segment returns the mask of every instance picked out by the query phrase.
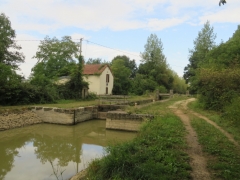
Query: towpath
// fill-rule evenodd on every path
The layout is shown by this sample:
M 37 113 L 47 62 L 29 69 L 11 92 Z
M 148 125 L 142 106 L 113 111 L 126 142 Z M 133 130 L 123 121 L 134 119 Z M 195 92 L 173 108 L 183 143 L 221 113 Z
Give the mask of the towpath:
M 236 147 L 240 148 L 240 146 L 234 139 L 231 134 L 230 134 L 223 129 L 214 122 L 209 119 L 206 117 L 200 114 L 190 110 L 187 108 L 187 104 L 195 100 L 194 98 L 190 98 L 192 99 L 182 100 L 184 101 L 179 101 L 168 107 L 174 112 L 175 116 L 176 115 L 181 119 L 187 131 L 186 139 L 189 149 L 188 147 L 187 153 L 189 154 L 190 158 L 190 164 L 192 168 L 192 172 L 191 175 L 194 180 L 209 180 L 211 179 L 209 171 L 207 169 L 207 161 L 203 154 L 201 145 L 199 144 L 197 134 L 191 125 L 189 115 L 194 115 L 204 120 L 208 123 L 212 125 L 216 128 L 220 130 Z

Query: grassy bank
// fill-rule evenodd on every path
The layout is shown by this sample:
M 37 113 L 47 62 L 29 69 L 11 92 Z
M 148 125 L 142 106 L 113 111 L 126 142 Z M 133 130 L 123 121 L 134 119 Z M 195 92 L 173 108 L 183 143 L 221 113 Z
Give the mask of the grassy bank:
M 133 111 L 137 111 L 143 113 L 148 113 L 155 114 L 155 119 L 150 122 L 146 122 L 142 127 L 136 138 L 132 141 L 110 146 L 106 148 L 106 156 L 101 159 L 94 160 L 89 166 L 87 174 L 87 178 L 92 179 L 104 180 L 109 179 L 157 179 L 190 179 L 190 173 L 191 169 L 188 162 L 189 158 L 185 152 L 187 147 L 184 139 L 185 133 L 185 129 L 179 118 L 171 114 L 171 111 L 167 109 L 167 106 L 175 102 L 184 98 L 180 97 L 178 98 L 171 99 L 167 102 L 163 103 L 156 103 L 147 107 L 131 109 Z
M 191 109 L 207 117 L 211 120 L 218 124 L 221 127 L 227 131 L 234 136 L 234 138 L 240 145 L 240 123 L 235 123 L 237 122 L 232 121 L 225 116 L 224 118 L 222 115 L 223 114 L 215 111 L 205 110 L 204 111 L 198 101 L 195 101 L 190 103 L 189 102 L 188 107 Z
M 230 180 L 239 179 L 240 175 L 240 154 L 239 149 L 236 148 L 235 145 L 230 142 L 219 130 L 215 128 L 204 120 L 200 119 L 201 118 L 191 117 L 192 121 L 191 122 L 198 135 L 199 141 L 203 148 L 203 150 L 208 158 L 208 167 L 210 170 L 212 175 L 212 179 L 223 179 Z

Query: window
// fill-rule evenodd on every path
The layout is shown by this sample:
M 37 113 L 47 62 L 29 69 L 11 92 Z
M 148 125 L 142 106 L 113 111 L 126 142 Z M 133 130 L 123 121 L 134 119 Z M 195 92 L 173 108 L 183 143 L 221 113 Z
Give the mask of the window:
M 106 82 L 108 83 L 110 79 L 109 74 L 106 74 Z
M 106 94 L 108 94 L 108 87 L 106 87 Z

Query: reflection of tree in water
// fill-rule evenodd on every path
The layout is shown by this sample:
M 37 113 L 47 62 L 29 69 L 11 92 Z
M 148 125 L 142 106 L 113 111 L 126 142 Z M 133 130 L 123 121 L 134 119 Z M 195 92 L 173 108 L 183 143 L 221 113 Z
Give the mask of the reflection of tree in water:
M 80 139 L 71 138 L 62 136 L 60 137 L 50 137 L 46 135 L 36 135 L 33 141 L 33 146 L 38 148 L 35 149 L 35 153 L 38 159 L 44 164 L 48 161 L 51 165 L 53 170 L 53 173 L 56 177 L 58 180 L 58 176 L 64 171 L 63 167 L 68 165 L 69 162 L 74 162 L 78 165 L 81 161 L 80 159 L 82 142 L 81 144 Z M 58 160 L 57 164 L 53 164 L 55 160 Z
M 5 176 L 13 167 L 14 161 L 14 157 L 18 155 L 19 153 L 17 150 L 17 149 L 22 147 L 28 139 L 27 137 L 23 137 L 19 138 L 15 138 L 14 140 L 10 139 L 5 139 L 0 141 L 1 146 L 0 147 L 0 158 L 1 156 L 0 165 L 0 180 L 3 180 Z

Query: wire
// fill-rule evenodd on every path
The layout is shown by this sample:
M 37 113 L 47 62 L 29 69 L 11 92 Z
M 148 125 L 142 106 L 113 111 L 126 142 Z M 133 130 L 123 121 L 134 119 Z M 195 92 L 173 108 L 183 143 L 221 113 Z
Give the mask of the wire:
M 138 55 L 134 54 L 128 52 L 113 48 L 103 45 L 102 45 L 98 43 L 93 42 L 88 40 L 84 40 L 84 39 L 82 40 L 88 42 L 86 43 L 91 43 L 96 45 L 102 47 L 117 51 L 127 54 L 138 57 L 138 58 L 142 58 Z M 41 40 L 14 40 L 17 41 L 43 41 Z M 74 42 L 78 42 L 79 44 L 79 39 L 81 38 L 77 39 L 73 39 Z M 172 65 L 171 63 L 171 66 L 180 67 L 180 68 L 184 68 L 184 67 L 176 65 Z M 86 56 L 86 51 L 85 54 Z
M 106 45 L 102 45 L 88 40 L 83 40 L 93 44 L 106 48 L 110 49 L 121 52 L 129 54 L 133 56 L 140 57 L 139 55 L 134 54 L 124 51 L 117 49 L 105 46 Z

